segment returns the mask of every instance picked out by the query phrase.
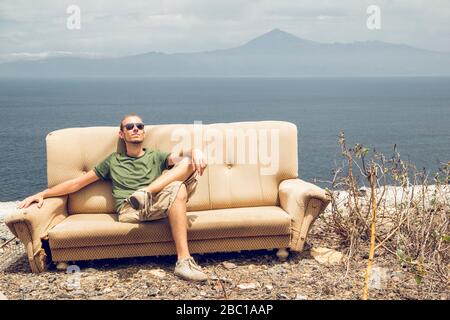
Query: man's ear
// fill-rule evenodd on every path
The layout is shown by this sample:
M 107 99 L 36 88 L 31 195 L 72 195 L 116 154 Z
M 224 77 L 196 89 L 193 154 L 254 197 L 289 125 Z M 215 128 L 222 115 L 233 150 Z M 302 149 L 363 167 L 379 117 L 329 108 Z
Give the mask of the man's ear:
M 124 139 L 124 135 L 122 131 L 120 129 L 118 133 L 119 138 L 123 140 Z

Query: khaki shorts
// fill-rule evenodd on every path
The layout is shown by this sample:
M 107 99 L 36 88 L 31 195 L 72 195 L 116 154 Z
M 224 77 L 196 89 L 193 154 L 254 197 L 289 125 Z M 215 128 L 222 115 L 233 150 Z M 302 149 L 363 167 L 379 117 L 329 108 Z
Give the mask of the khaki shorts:
M 188 201 L 195 191 L 198 183 L 198 174 L 196 170 L 184 181 L 173 181 L 165 187 L 153 197 L 152 205 L 147 208 L 147 210 L 134 210 L 129 203 L 125 201 L 125 204 L 119 213 L 119 222 L 136 223 L 144 221 L 151 221 L 168 217 L 169 210 L 177 195 L 179 190 L 184 183 L 187 191 Z M 168 170 L 164 170 L 162 174 L 168 173 Z

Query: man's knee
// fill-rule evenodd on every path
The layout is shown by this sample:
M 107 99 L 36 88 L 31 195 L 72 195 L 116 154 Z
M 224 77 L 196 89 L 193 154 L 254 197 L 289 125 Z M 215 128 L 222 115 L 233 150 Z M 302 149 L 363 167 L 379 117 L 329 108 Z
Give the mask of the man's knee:
M 184 157 L 182 160 L 177 163 L 174 167 L 177 167 L 182 168 L 187 171 L 190 175 L 194 170 L 192 166 L 191 159 L 187 157 Z

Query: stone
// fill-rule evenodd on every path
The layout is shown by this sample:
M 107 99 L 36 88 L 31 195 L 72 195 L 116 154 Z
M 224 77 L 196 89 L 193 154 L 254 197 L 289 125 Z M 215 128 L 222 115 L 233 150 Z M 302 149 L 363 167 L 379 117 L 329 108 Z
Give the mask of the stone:
M 78 289 L 78 290 L 73 291 L 72 294 L 75 295 L 81 296 L 82 295 L 86 295 L 86 292 L 83 290 Z
M 257 288 L 257 284 L 255 283 L 241 283 L 243 284 L 238 284 L 237 287 L 241 290 L 252 290 Z
M 166 277 L 166 272 L 164 270 L 160 269 L 152 269 L 154 270 L 150 270 L 148 273 L 153 276 L 157 278 L 160 278 L 161 279 Z
M 397 282 L 401 282 L 405 279 L 405 275 L 404 272 L 400 271 L 393 271 L 390 273 L 390 277 L 392 281 Z
M 233 263 L 225 261 L 225 262 L 222 263 L 223 267 L 228 270 L 229 270 L 237 268 L 237 266 Z
M 333 249 L 322 247 L 313 247 L 310 252 L 311 256 L 318 262 L 321 264 L 326 265 L 335 265 L 340 264 L 343 258 L 343 254 Z
M 0 300 L 8 300 L 8 299 L 4 294 L 4 293 L 0 291 Z
M 280 264 L 279 266 L 275 266 L 269 269 L 268 272 L 270 274 L 274 276 L 279 275 L 283 275 L 289 272 L 282 266 Z
M 69 284 L 67 284 L 63 286 L 65 290 L 66 289 L 67 291 L 71 291 L 75 289 L 75 287 Z
M 103 295 L 99 296 L 91 296 L 87 299 L 92 300 L 108 300 L 110 299 L 106 296 L 102 296 Z
M 152 288 L 149 288 L 148 292 L 148 296 L 156 296 L 158 295 L 160 291 L 159 289 L 155 287 L 150 287 Z
M 59 299 L 70 299 L 74 298 L 70 295 L 63 293 L 59 294 L 58 294 L 56 298 Z
M 212 281 L 218 281 L 220 280 L 221 282 L 228 283 L 232 283 L 232 280 L 228 278 L 224 277 L 220 277 L 220 278 L 215 275 L 211 275 L 209 279 Z
M 289 298 L 286 294 L 282 293 L 278 293 L 277 296 L 278 299 L 283 300 L 288 300 Z
M 297 293 L 294 299 L 297 300 L 306 300 L 309 299 L 305 296 L 298 293 Z

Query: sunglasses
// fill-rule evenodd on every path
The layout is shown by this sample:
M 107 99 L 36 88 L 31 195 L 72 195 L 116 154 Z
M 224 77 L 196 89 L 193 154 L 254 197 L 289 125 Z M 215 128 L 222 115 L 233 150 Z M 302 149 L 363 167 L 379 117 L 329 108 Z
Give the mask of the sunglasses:
M 133 129 L 136 125 L 137 129 L 142 130 L 144 129 L 144 124 L 142 123 L 127 123 L 127 124 L 123 126 L 129 131 Z

